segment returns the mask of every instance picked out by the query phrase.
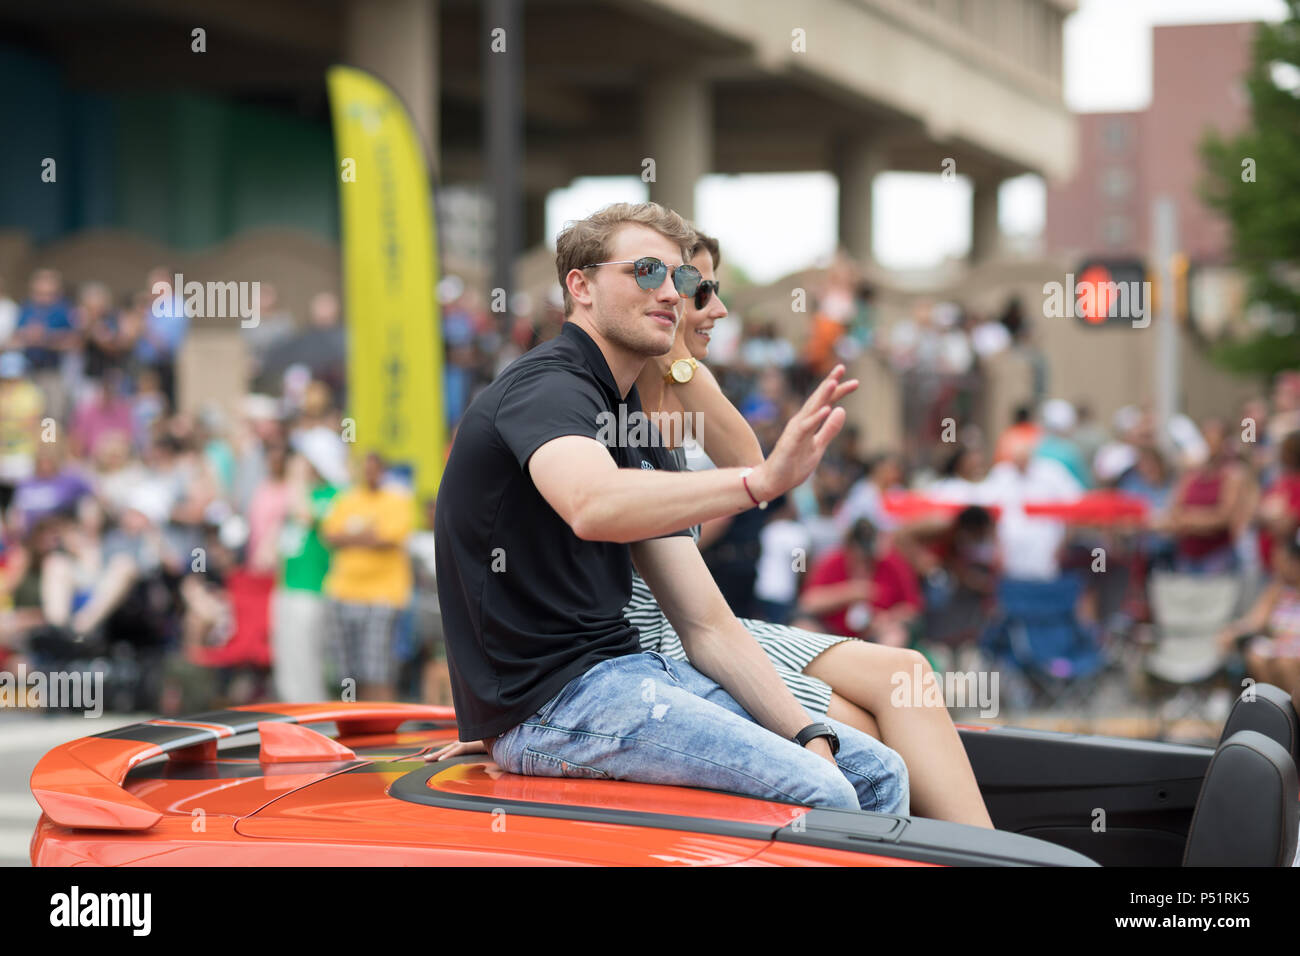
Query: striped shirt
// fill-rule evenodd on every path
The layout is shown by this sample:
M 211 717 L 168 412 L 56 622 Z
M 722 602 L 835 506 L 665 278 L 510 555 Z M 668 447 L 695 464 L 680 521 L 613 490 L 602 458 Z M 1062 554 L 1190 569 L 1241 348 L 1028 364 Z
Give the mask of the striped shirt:
M 798 628 L 750 619 L 739 619 L 741 623 L 767 654 L 785 684 L 801 705 L 816 717 L 825 716 L 833 690 L 826 682 L 802 673 L 803 668 L 828 648 L 852 638 L 816 633 Z M 668 658 L 690 662 L 681 641 L 644 579 L 634 569 L 631 598 L 624 612 L 626 618 L 638 631 L 641 650 L 659 652 Z M 680 450 L 673 450 L 680 464 L 684 456 Z M 690 529 L 698 543 L 699 526 Z

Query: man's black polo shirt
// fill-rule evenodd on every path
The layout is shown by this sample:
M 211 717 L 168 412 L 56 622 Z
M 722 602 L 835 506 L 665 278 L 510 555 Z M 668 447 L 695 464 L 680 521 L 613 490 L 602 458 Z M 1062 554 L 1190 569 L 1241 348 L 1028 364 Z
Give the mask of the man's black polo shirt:
M 500 735 L 532 714 L 571 680 L 602 661 L 639 651 L 637 630 L 622 615 L 631 594 L 632 563 L 628 544 L 581 540 L 539 493 L 526 468 L 530 457 L 541 445 L 560 436 L 579 435 L 606 442 L 618 467 L 676 470 L 676 461 L 650 428 L 645 443 L 632 432 L 632 443 L 619 441 L 618 421 L 638 422 L 642 408 L 635 385 L 622 400 L 605 358 L 589 334 L 567 321 L 559 336 L 521 356 L 473 400 L 460 423 L 440 485 L 435 522 L 437 581 L 460 738 L 470 740 Z

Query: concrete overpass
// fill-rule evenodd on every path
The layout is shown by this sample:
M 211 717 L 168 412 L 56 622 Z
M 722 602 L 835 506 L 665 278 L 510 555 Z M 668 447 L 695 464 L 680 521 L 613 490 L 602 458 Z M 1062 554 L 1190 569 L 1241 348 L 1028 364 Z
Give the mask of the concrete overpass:
M 0 0 L 0 22 L 11 41 L 32 43 L 62 60 L 70 81 L 125 90 L 171 86 L 285 105 L 302 114 L 326 116 L 322 71 L 330 62 L 347 61 L 385 77 L 410 105 L 444 183 L 483 181 L 483 124 L 486 57 L 521 57 L 524 166 L 521 180 L 526 242 L 541 240 L 545 194 L 581 175 L 641 174 L 647 157 L 656 161 L 651 196 L 691 216 L 695 183 L 706 173 L 829 170 L 840 179 L 840 240 L 858 260 L 870 258 L 872 179 L 884 170 L 942 171 L 947 166 L 974 183 L 972 259 L 986 258 L 997 243 L 997 187 L 1004 178 L 1035 171 L 1055 180 L 1070 175 L 1076 132 L 1062 101 L 1062 22 L 1075 0 L 804 0 L 522 0 L 516 35 L 506 37 L 506 54 L 492 53 L 485 4 L 477 0 L 110 0 L 89 7 L 64 0 Z M 195 54 L 188 39 L 194 26 L 207 30 L 207 53 Z

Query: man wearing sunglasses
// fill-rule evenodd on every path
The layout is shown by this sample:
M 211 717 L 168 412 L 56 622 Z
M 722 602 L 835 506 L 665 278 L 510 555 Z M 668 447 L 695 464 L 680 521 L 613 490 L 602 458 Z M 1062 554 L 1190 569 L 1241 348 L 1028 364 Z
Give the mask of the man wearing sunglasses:
M 653 203 L 613 205 L 567 227 L 557 240 L 557 266 L 567 318 L 560 335 L 516 360 L 472 402 L 460 423 L 440 487 L 435 527 L 438 582 L 460 738 L 482 741 L 503 770 L 533 775 L 620 779 L 728 790 L 775 801 L 907 813 L 907 770 L 898 755 L 868 735 L 828 718 L 814 721 L 785 687 L 766 655 L 729 610 L 686 528 L 705 520 L 758 507 L 806 479 L 845 419 L 835 404 L 857 386 L 835 369 L 794 416 L 767 460 L 757 467 L 682 473 L 652 427 L 650 440 L 601 442 L 602 422 L 642 416 L 635 380 L 647 361 L 672 349 L 683 297 L 699 293 L 700 272 L 684 262 L 694 232 L 681 217 Z M 695 665 L 639 649 L 636 630 L 622 613 L 630 598 L 633 561 L 660 603 Z

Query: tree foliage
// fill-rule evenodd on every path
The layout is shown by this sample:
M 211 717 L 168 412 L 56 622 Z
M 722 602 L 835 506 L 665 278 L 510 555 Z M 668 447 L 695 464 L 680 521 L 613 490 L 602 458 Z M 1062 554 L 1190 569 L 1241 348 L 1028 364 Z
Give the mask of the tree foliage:
M 1300 0 L 1287 0 L 1288 16 L 1283 22 L 1260 24 L 1255 37 L 1251 64 L 1245 80 L 1250 102 L 1249 124 L 1236 136 L 1224 137 L 1212 130 L 1202 141 L 1201 150 L 1205 173 L 1201 192 L 1208 205 L 1223 214 L 1230 223 L 1233 261 L 1247 277 L 1250 301 L 1267 305 L 1273 312 L 1274 326 L 1246 340 L 1222 346 L 1215 356 L 1226 366 L 1242 372 L 1270 373 L 1300 366 L 1300 186 Z

